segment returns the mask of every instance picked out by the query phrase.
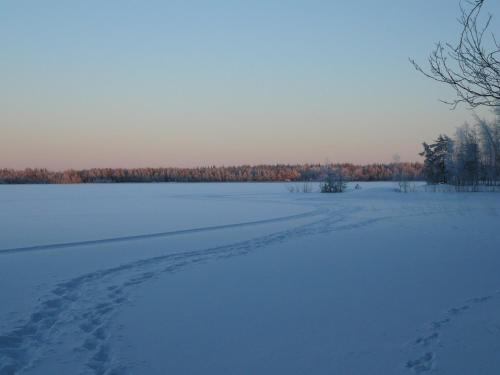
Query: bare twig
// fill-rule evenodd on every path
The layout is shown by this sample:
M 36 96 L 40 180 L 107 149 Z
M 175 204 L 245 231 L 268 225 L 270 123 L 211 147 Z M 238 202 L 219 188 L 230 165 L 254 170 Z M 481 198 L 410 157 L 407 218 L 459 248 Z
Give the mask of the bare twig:
M 427 77 L 450 86 L 455 90 L 456 98 L 450 101 L 444 101 L 454 109 L 463 102 L 473 108 L 480 106 L 498 107 L 500 102 L 500 62 L 498 58 L 500 51 L 500 47 L 494 35 L 491 35 L 491 43 L 485 43 L 485 36 L 490 26 L 492 19 L 491 15 L 480 25 L 479 16 L 486 0 L 470 0 L 466 2 L 468 10 L 460 5 L 461 15 L 459 22 L 463 28 L 457 45 L 439 42 L 428 58 L 429 71 L 425 71 L 412 58 L 410 61 L 416 69 Z

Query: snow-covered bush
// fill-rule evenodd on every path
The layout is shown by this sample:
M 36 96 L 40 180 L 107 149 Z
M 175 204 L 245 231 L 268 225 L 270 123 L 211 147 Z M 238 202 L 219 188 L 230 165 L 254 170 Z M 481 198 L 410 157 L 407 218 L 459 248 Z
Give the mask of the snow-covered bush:
M 327 174 L 327 176 L 320 186 L 321 193 L 340 193 L 345 191 L 346 187 L 346 183 L 344 178 L 340 170 L 335 172 L 332 171 Z

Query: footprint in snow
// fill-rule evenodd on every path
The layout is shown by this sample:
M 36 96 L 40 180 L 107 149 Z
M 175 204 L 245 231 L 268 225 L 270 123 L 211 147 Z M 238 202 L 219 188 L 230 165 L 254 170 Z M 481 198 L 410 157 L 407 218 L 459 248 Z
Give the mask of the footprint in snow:
M 420 374 L 432 371 L 436 365 L 436 352 L 442 344 L 439 340 L 442 334 L 442 330 L 457 319 L 463 314 L 470 310 L 476 305 L 486 303 L 499 295 L 498 291 L 496 294 L 473 298 L 467 301 L 467 303 L 459 306 L 450 308 L 442 319 L 431 322 L 428 328 L 428 334 L 419 337 L 412 342 L 412 350 L 416 352 L 414 358 L 407 361 L 405 367 L 417 374 Z

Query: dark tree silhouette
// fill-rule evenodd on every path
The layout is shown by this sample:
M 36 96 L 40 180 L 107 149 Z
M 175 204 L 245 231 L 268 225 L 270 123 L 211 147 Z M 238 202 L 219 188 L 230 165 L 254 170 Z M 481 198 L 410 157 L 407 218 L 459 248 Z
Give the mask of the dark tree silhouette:
M 425 158 L 424 165 L 424 172 L 427 182 L 432 184 L 443 183 L 447 183 L 448 181 L 449 174 L 447 170 L 453 149 L 453 141 L 447 135 L 439 135 L 437 139 L 432 143 L 428 145 L 425 141 L 423 144 L 424 151 L 419 154 Z
M 484 18 L 480 16 L 486 0 L 468 0 L 465 7 L 460 4 L 461 16 L 459 20 L 462 29 L 457 45 L 439 42 L 429 57 L 429 71 L 424 70 L 414 60 L 410 60 L 417 70 L 432 79 L 450 86 L 456 91 L 456 98 L 451 101 L 442 101 L 454 107 L 463 102 L 473 108 L 480 106 L 486 106 L 495 107 L 499 106 L 500 96 L 500 46 L 493 33 L 488 33 L 492 18 L 491 14 Z

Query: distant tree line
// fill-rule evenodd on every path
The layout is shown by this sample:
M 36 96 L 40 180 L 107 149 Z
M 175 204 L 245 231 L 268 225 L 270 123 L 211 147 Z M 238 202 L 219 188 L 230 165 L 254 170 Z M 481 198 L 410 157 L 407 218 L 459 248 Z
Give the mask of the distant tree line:
M 52 171 L 45 169 L 26 169 L 22 170 L 6 169 L 0 169 L 0 184 L 60 184 L 93 183 L 160 182 L 263 182 L 286 181 L 323 181 L 331 169 L 341 172 L 346 180 L 355 181 L 390 181 L 403 168 L 408 180 L 422 180 L 424 175 L 422 163 L 391 163 L 389 164 L 374 164 L 364 165 L 342 164 L 269 165 L 222 167 L 174 168 L 136 168 L 132 169 L 112 168 L 97 168 L 81 170 Z
M 487 121 L 476 116 L 474 125 L 465 124 L 458 128 L 453 138 L 446 135 L 441 135 L 431 144 L 423 143 L 424 151 L 420 154 L 425 157 L 423 172 L 428 183 L 433 184 L 441 183 L 454 185 L 460 190 L 479 190 L 479 186 L 500 186 L 500 107 L 495 107 L 494 112 L 496 116 L 493 121 Z

